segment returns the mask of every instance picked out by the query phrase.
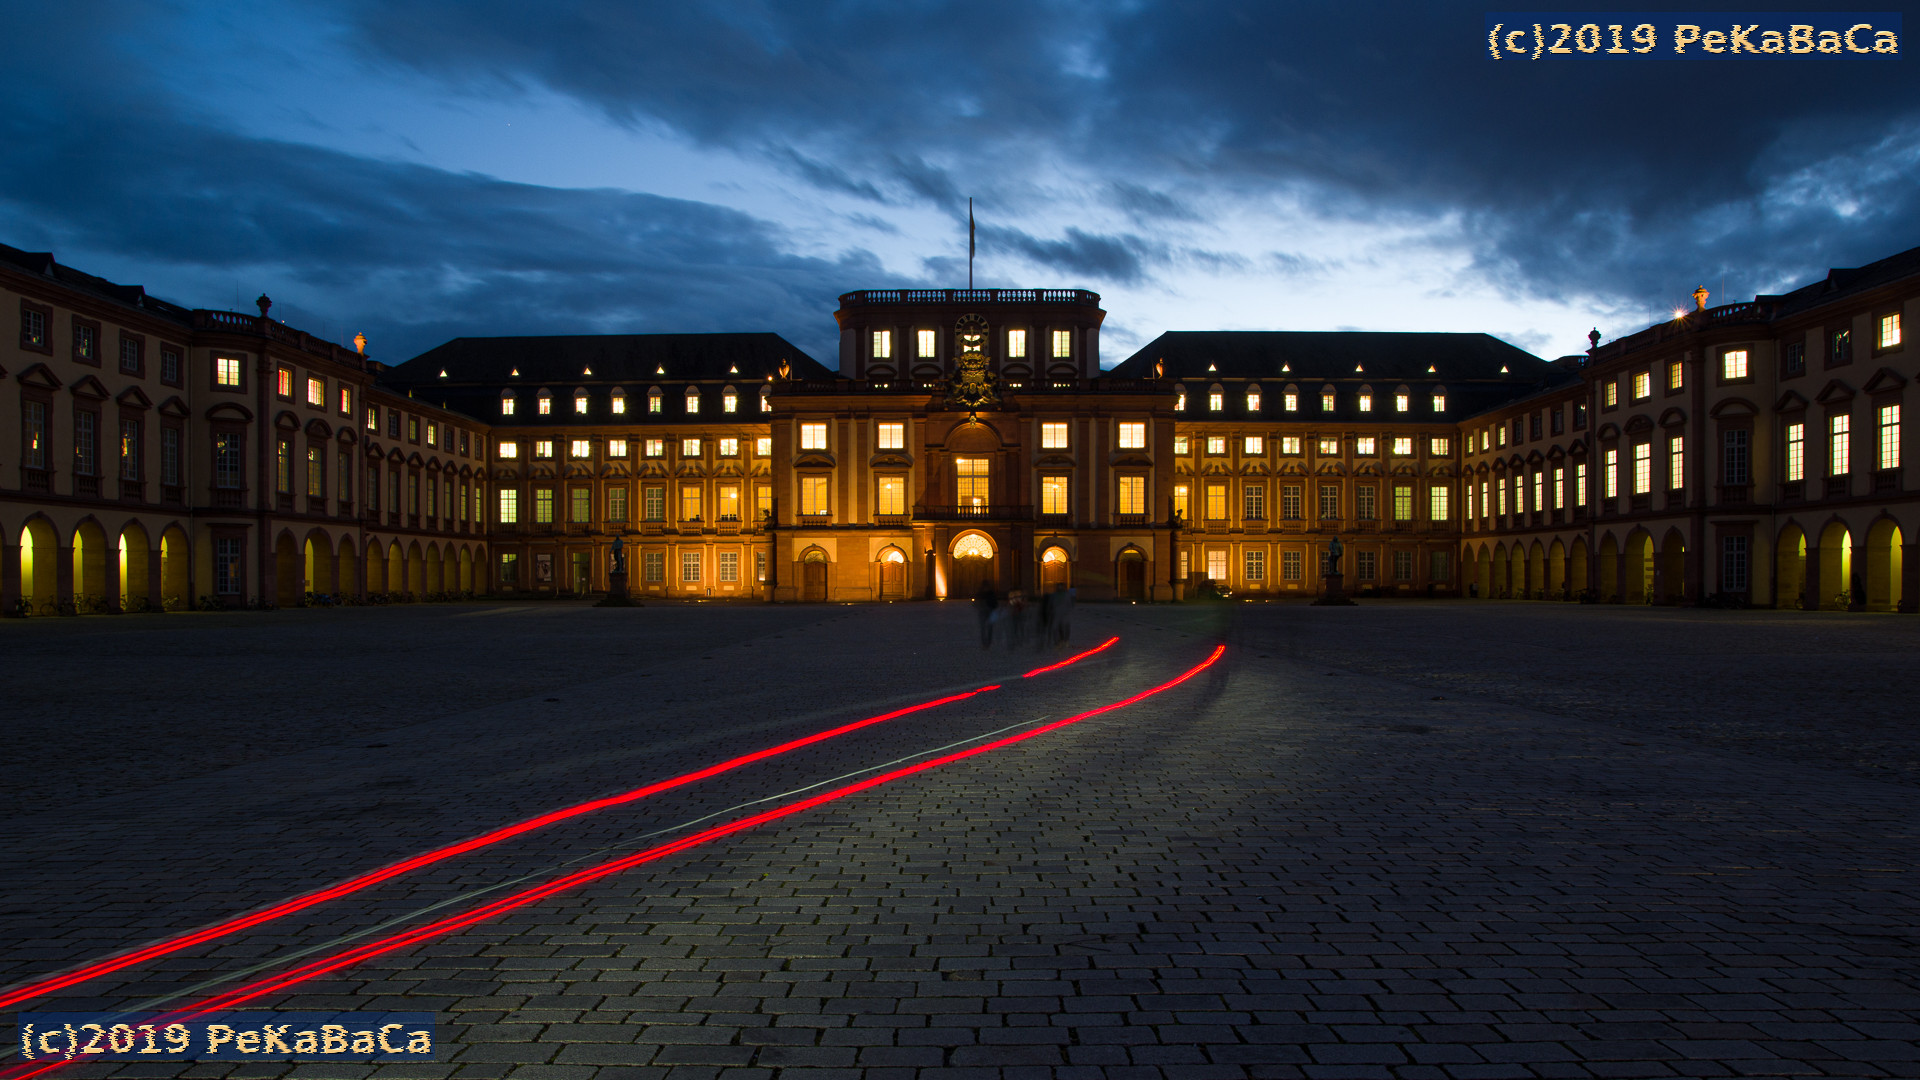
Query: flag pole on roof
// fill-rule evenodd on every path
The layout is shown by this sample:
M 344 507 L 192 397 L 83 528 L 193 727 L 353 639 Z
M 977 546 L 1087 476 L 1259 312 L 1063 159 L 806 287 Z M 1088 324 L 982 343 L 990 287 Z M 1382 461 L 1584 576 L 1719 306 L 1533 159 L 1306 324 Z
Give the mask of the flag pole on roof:
M 968 287 L 971 291 L 973 287 L 973 262 L 976 250 L 975 235 L 975 224 L 972 205 L 973 201 L 969 196 L 969 282 Z

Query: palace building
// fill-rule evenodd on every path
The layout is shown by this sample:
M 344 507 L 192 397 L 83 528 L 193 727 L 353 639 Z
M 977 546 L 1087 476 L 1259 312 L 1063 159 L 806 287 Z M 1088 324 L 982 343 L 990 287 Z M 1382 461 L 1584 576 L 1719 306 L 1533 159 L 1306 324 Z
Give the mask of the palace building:
M 1082 598 L 1172 602 L 1206 590 L 1262 600 L 1317 596 L 1336 538 L 1348 590 L 1364 596 L 1463 596 L 1912 610 L 1920 567 L 1906 550 L 1920 499 L 1903 474 L 1902 405 L 1916 369 L 1902 332 L 1920 297 L 1920 248 L 1779 296 L 1694 311 L 1579 355 L 1546 361 L 1482 333 L 1167 332 L 1109 370 L 1100 366 L 1101 298 L 1081 289 L 862 290 L 840 297 L 838 366 L 831 369 L 775 333 L 460 338 L 393 366 L 273 321 L 264 295 L 257 314 L 186 309 L 60 265 L 52 256 L 0 248 L 0 314 L 18 318 L 16 337 L 0 329 L 0 609 L 11 615 L 457 596 L 593 595 L 606 589 L 617 542 L 639 597 L 790 602 L 968 599 L 983 585 L 1032 591 L 1072 585 Z

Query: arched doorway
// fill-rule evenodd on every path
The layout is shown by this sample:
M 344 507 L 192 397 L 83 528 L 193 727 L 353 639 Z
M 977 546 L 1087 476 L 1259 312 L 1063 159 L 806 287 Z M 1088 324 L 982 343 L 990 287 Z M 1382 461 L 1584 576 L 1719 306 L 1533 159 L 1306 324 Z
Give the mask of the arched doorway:
M 1539 541 L 1535 539 L 1529 550 L 1527 596 L 1531 599 L 1546 599 L 1552 586 L 1547 577 L 1547 561 L 1546 550 Z
M 1638 532 L 1628 538 L 1626 550 L 1626 564 L 1623 583 L 1624 601 L 1632 604 L 1647 603 L 1653 594 L 1653 576 L 1654 572 L 1653 545 L 1650 535 L 1644 532 Z
M 150 541 L 143 527 L 131 521 L 122 531 L 118 544 L 117 574 L 120 610 L 132 612 L 149 610 L 151 553 Z
M 994 549 L 990 540 L 981 533 L 968 533 L 956 540 L 952 548 L 952 573 L 948 593 L 949 598 L 970 599 L 979 592 L 983 584 L 998 585 L 994 565 Z
M 891 546 L 882 550 L 879 556 L 879 598 L 884 601 L 904 600 L 907 592 L 906 557 L 899 548 Z
M 1494 598 L 1505 598 L 1511 595 L 1510 558 L 1505 543 L 1495 545 L 1491 561 L 1492 579 L 1488 596 Z
M 1484 599 L 1493 597 L 1493 559 L 1489 548 L 1483 544 L 1479 549 L 1475 564 L 1475 578 L 1476 590 L 1479 597 Z
M 1619 559 L 1620 549 L 1618 543 L 1612 534 L 1608 533 L 1603 537 L 1599 551 L 1597 591 L 1601 600 L 1611 602 L 1618 602 L 1623 599 L 1619 571 Z
M 75 531 L 72 541 L 72 576 L 74 597 L 80 611 L 84 612 L 101 609 L 106 603 L 110 590 L 117 594 L 117 584 L 110 583 L 108 577 L 108 545 L 104 531 L 90 518 L 82 521 Z
M 1116 558 L 1115 577 L 1117 597 L 1121 599 L 1139 601 L 1146 600 L 1146 562 L 1143 554 L 1139 549 L 1129 545 L 1120 552 Z
M 304 592 L 328 595 L 333 594 L 334 562 L 331 542 L 324 532 L 316 532 L 308 536 L 303 549 Z
M 471 550 L 463 546 L 459 551 L 457 587 L 461 593 L 471 593 L 473 589 L 472 575 L 473 565 Z
M 811 547 L 803 553 L 801 561 L 802 593 L 801 600 L 811 602 L 822 602 L 827 599 L 828 587 L 828 561 L 826 553 L 818 547 Z
M 1775 608 L 1800 609 L 1805 605 L 1806 540 L 1804 532 L 1796 525 L 1790 523 L 1782 530 L 1776 543 L 1775 560 Z
M 1069 587 L 1071 582 L 1071 564 L 1067 552 L 1057 545 L 1048 547 L 1041 555 L 1040 591 L 1043 595 L 1052 593 L 1059 588 Z
M 417 601 L 421 599 L 425 591 L 425 564 L 420 544 L 415 541 L 410 543 L 407 552 L 405 570 L 405 591 L 411 594 L 411 599 Z
M 1548 599 L 1566 599 L 1570 589 L 1565 545 L 1557 537 L 1548 549 L 1547 556 L 1546 587 Z
M 291 535 L 284 532 L 277 539 L 275 551 L 275 594 L 276 604 L 281 607 L 293 607 L 303 603 L 304 579 L 300 553 Z
M 33 518 L 23 529 L 20 546 L 20 588 L 22 597 L 29 602 L 34 614 L 49 613 L 58 598 L 59 546 L 57 532 L 45 518 Z
M 190 561 L 187 536 L 178 526 L 170 526 L 163 532 L 161 540 L 161 588 L 163 605 L 184 608 L 191 604 L 189 571 Z
M 1819 545 L 1819 586 L 1821 595 L 1816 598 L 1819 608 L 1825 610 L 1845 610 L 1863 599 L 1856 593 L 1863 592 L 1864 581 L 1855 581 L 1850 532 L 1842 522 L 1835 521 L 1828 524 L 1822 532 Z
M 1689 595 L 1686 577 L 1686 551 L 1684 542 L 1677 530 L 1670 530 L 1663 542 L 1660 559 L 1660 586 L 1662 594 L 1655 599 L 1660 603 L 1684 603 Z
M 1866 587 L 1865 605 L 1868 611 L 1897 611 L 1903 599 L 1902 572 L 1903 568 L 1902 531 L 1891 519 L 1883 518 L 1871 525 L 1867 538 L 1865 583 Z
M 425 576 L 424 591 L 429 594 L 437 594 L 444 591 L 444 563 L 441 549 L 438 544 L 429 543 L 426 550 L 425 561 Z M 586 592 L 585 587 L 579 591 Z
M 1591 588 L 1588 552 L 1583 538 L 1576 538 L 1572 545 L 1568 562 L 1567 585 L 1570 596 L 1577 595 Z

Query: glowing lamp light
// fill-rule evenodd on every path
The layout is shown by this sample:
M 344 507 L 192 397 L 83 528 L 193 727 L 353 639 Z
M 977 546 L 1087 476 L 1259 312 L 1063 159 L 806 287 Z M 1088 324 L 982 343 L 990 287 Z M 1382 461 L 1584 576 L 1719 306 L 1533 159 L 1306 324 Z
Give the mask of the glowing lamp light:
M 1675 320 L 1683 319 L 1687 313 L 1684 309 L 1675 308 L 1672 313 Z

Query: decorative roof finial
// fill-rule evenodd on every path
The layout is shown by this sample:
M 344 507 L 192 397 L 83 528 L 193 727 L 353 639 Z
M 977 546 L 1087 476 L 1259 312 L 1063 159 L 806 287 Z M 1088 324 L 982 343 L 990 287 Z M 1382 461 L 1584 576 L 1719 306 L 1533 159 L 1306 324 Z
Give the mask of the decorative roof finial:
M 1597 348 L 1597 346 L 1602 336 L 1596 326 L 1587 336 L 1590 343 L 1590 352 Z
M 786 358 L 782 358 L 778 368 L 779 378 L 784 381 L 790 379 L 791 370 L 789 362 Z
M 1706 310 L 1706 303 L 1710 293 L 1704 286 L 1699 286 L 1692 294 L 1696 304 L 1696 311 L 1702 312 Z
M 366 335 L 362 332 L 357 332 L 354 336 L 353 340 L 356 350 L 360 355 L 365 356 L 367 339 Z
M 272 305 L 272 300 L 264 292 L 256 299 L 256 304 L 263 319 L 268 318 L 268 312 Z

